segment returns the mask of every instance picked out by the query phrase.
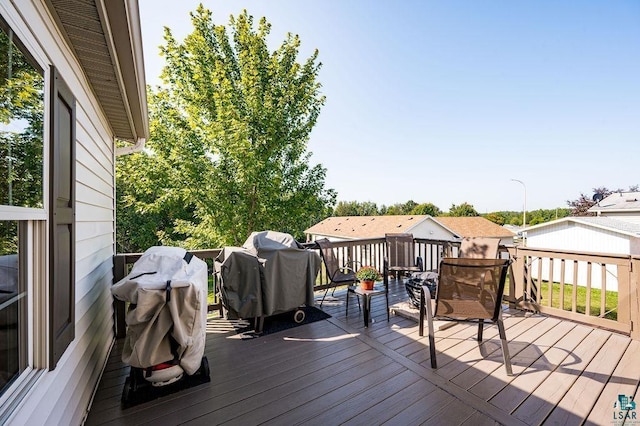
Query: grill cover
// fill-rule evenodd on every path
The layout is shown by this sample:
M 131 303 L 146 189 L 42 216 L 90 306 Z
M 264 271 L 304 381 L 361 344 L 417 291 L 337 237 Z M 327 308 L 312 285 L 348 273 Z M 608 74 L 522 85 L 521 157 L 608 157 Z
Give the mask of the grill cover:
M 126 315 L 127 331 L 122 358 L 124 362 L 134 367 L 145 368 L 172 360 L 177 356 L 180 365 L 188 375 L 193 375 L 200 367 L 205 348 L 207 304 L 207 264 L 193 255 L 189 262 L 185 261 L 186 250 L 176 247 L 150 247 L 134 265 L 131 272 L 112 287 L 112 293 L 117 299 L 132 303 Z M 171 338 L 179 346 L 172 351 Z M 171 291 L 167 293 L 167 281 L 170 281 Z
M 314 302 L 313 286 L 321 264 L 320 256 L 314 251 L 303 249 L 290 234 L 272 231 L 253 232 L 241 247 L 225 247 L 215 261 L 216 272 L 221 280 L 220 290 L 223 302 L 228 312 L 229 318 L 251 318 L 273 315 L 293 310 L 302 305 L 313 306 Z

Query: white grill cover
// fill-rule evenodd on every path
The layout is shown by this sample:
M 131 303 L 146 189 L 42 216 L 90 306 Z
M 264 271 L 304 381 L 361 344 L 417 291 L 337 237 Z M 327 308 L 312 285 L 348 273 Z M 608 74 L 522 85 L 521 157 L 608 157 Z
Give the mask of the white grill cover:
M 178 344 L 177 353 L 180 365 L 188 375 L 192 375 L 199 369 L 204 352 L 206 332 L 207 298 L 207 264 L 194 255 L 188 264 L 184 259 L 187 252 L 183 248 L 158 246 L 149 248 L 134 265 L 131 272 L 112 287 L 112 293 L 117 299 L 136 304 L 134 309 L 129 309 L 126 315 L 127 331 L 122 358 L 124 362 L 134 367 L 145 368 L 175 359 L 171 348 L 171 337 Z M 167 301 L 167 283 L 170 279 L 171 288 L 169 301 Z

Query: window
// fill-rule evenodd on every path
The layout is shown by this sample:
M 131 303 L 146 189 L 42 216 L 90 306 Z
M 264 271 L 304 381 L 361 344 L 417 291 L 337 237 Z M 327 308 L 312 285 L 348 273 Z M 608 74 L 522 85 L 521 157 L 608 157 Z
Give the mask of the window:
M 44 73 L 4 20 L 0 18 L 0 324 L 0 394 L 1 396 L 27 367 L 30 346 L 34 338 L 28 315 L 28 304 L 33 296 L 28 284 L 33 275 L 27 268 L 27 258 L 33 255 L 33 230 L 37 228 L 41 234 L 43 226 L 34 227 L 35 222 L 44 223 L 43 159 L 44 151 Z
M 26 292 L 24 280 L 20 280 L 19 253 L 17 245 L 18 237 L 18 221 L 1 221 L 0 226 L 0 231 L 5 238 L 0 242 L 0 393 L 26 368 L 27 352 L 27 344 L 25 328 L 26 322 Z
M 44 79 L 42 71 L 24 51 L 12 30 L 0 19 L 0 160 L 0 175 L 2 179 L 0 186 L 0 205 L 43 208 L 43 128 L 44 106 Z

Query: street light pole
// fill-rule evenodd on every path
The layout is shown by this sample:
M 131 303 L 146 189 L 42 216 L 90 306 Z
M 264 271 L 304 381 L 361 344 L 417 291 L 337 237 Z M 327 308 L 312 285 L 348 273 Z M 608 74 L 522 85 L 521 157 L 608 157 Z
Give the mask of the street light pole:
M 523 181 L 516 179 L 511 179 L 511 181 L 514 181 L 519 183 L 523 186 L 524 192 L 524 197 L 523 216 L 523 228 L 527 227 L 526 226 L 526 186 Z

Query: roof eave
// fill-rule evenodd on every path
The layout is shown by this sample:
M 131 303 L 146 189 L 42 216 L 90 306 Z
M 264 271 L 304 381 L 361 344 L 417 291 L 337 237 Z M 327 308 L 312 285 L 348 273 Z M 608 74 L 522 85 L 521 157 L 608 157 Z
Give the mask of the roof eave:
M 108 16 L 103 21 L 103 27 L 107 31 L 105 35 L 110 42 L 111 50 L 117 58 L 116 62 L 120 70 L 118 82 L 127 105 L 134 136 L 133 143 L 140 139 L 149 139 L 149 129 L 143 49 L 139 11 L 137 0 L 95 0 L 103 7 L 97 10 L 106 10 Z
M 116 138 L 131 142 L 137 142 L 141 139 L 149 139 L 149 128 L 141 28 L 137 0 L 44 0 L 52 13 L 84 72 L 96 98 L 101 106 Z M 111 63 L 111 67 L 104 68 L 103 62 L 99 62 L 101 72 L 95 72 L 96 64 L 91 56 L 99 56 L 99 60 L 104 60 Z M 96 55 L 83 55 L 79 53 L 88 49 Z M 118 99 L 113 98 L 114 93 L 119 95 Z M 114 101 L 119 105 L 114 107 Z

